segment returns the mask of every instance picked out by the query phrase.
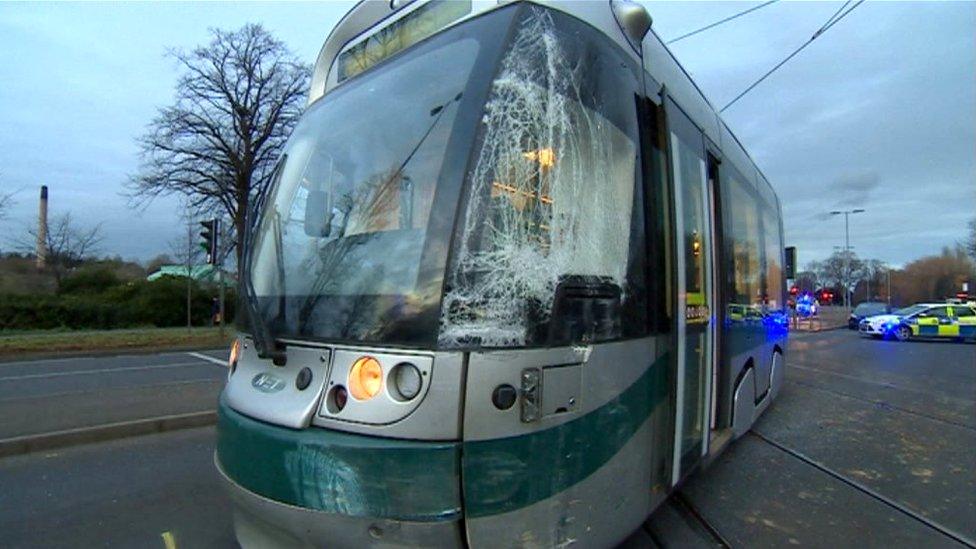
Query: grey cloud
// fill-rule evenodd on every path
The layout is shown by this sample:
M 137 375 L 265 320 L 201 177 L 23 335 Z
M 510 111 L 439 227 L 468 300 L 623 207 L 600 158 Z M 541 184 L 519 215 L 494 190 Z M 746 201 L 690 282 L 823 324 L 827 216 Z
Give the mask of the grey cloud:
M 869 201 L 873 192 L 880 186 L 880 175 L 876 172 L 869 172 L 865 173 L 855 174 L 840 177 L 832 185 L 832 191 L 837 197 L 836 205 L 843 206 L 860 207 Z

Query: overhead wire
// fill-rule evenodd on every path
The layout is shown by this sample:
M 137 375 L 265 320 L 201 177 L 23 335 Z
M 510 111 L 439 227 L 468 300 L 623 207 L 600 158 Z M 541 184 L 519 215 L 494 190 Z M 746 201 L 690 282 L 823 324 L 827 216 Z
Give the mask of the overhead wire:
M 671 44 L 715 27 L 762 8 L 774 3 L 779 0 L 770 0 L 763 3 L 710 24 L 706 26 L 690 32 L 667 41 L 666 44 Z
M 847 0 L 841 6 L 831 17 L 823 26 L 822 28 L 825 27 L 831 23 L 837 16 L 840 13 L 849 5 L 851 0 Z
M 846 3 L 819 28 L 808 40 L 773 67 L 724 106 L 719 112 L 723 112 L 753 89 L 791 59 L 798 54 L 829 29 L 845 17 L 865 1 L 863 0 L 858 0 L 855 4 L 845 11 L 841 12 L 849 2 Z

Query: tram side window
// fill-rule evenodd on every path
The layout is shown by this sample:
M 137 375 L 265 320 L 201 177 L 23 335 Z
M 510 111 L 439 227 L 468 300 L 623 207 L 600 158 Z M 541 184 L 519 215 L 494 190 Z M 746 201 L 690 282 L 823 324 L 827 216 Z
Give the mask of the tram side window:
M 760 305 L 760 260 L 759 256 L 760 228 L 756 199 L 746 186 L 745 181 L 730 169 L 722 170 L 723 186 L 727 193 L 727 205 L 729 209 L 731 249 L 730 267 L 732 283 L 730 303 L 750 307 Z
M 772 311 L 782 310 L 783 283 L 782 258 L 783 248 L 778 216 L 775 209 L 767 205 L 763 210 L 764 255 L 763 253 L 765 289 L 763 296 L 764 304 L 767 310 Z
M 470 173 L 469 210 L 461 213 L 464 224 L 442 309 L 441 343 L 445 346 L 503 347 L 564 344 L 576 341 L 601 341 L 646 333 L 646 306 L 633 306 L 637 300 L 646 300 L 643 269 L 643 208 L 637 184 L 637 107 L 634 99 L 639 88 L 635 63 L 599 33 L 564 15 L 531 6 L 523 11 L 524 16 L 502 62 L 485 108 L 483 131 Z
M 701 170 L 702 162 L 695 150 L 679 139 L 677 141 L 678 147 L 680 176 L 677 180 L 681 182 L 680 189 L 684 223 L 684 240 L 686 260 L 685 275 L 686 290 L 690 306 L 705 304 L 705 259 L 711 251 L 704 248 L 706 237 L 705 220 L 701 212 L 706 211 L 703 181 L 703 175 Z M 696 300 L 700 302 L 691 303 Z

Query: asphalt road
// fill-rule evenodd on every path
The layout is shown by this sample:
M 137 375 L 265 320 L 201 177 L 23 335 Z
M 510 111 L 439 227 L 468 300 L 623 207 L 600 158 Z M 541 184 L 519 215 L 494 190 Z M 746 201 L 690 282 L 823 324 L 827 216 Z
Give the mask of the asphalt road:
M 787 379 L 779 398 L 754 427 L 753 432 L 739 440 L 707 470 L 689 481 L 679 496 L 728 544 L 735 547 L 779 547 L 797 544 L 818 547 L 957 547 L 974 544 L 976 533 L 976 346 L 947 342 L 895 342 L 866 339 L 846 330 L 791 335 Z M 660 540 L 688 534 L 689 513 L 673 501 L 652 518 L 649 529 Z M 699 536 L 700 541 L 714 541 L 714 536 Z
M 175 414 L 213 410 L 220 390 L 226 377 L 226 367 L 213 361 L 227 352 L 208 351 L 203 353 L 174 352 L 170 353 L 45 359 L 25 361 L 0 362 L 0 433 L 0 439 Z
M 232 526 L 230 503 L 218 483 L 213 467 L 214 428 L 207 427 L 118 440 L 100 444 L 74 447 L 51 452 L 21 455 L 0 460 L 0 548 L 77 548 L 81 547 L 168 548 L 167 541 L 180 548 L 236 547 Z
M 719 539 L 734 547 L 812 546 L 817 547 L 962 547 L 976 537 L 976 354 L 975 345 L 918 342 L 900 343 L 867 340 L 845 330 L 793 335 L 786 383 L 780 397 L 749 434 L 734 443 L 710 468 L 697 474 L 649 522 L 629 546 L 714 547 Z M 202 428 L 0 459 L 0 547 L 166 547 L 167 540 L 177 547 L 234 547 L 229 505 L 219 486 L 212 466 L 213 428 Z

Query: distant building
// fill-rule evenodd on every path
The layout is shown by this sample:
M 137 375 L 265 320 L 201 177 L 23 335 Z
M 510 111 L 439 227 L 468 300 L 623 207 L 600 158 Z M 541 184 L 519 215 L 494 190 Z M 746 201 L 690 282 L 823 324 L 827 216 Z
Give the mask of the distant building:
M 189 271 L 189 276 L 194 280 L 202 282 L 216 282 L 218 273 L 215 266 L 208 264 L 199 264 L 190 266 Z M 186 277 L 188 270 L 186 265 L 162 265 L 159 269 L 147 276 L 147 281 L 153 281 L 165 276 Z M 224 270 L 223 278 L 225 286 L 234 286 L 236 282 L 233 275 Z

